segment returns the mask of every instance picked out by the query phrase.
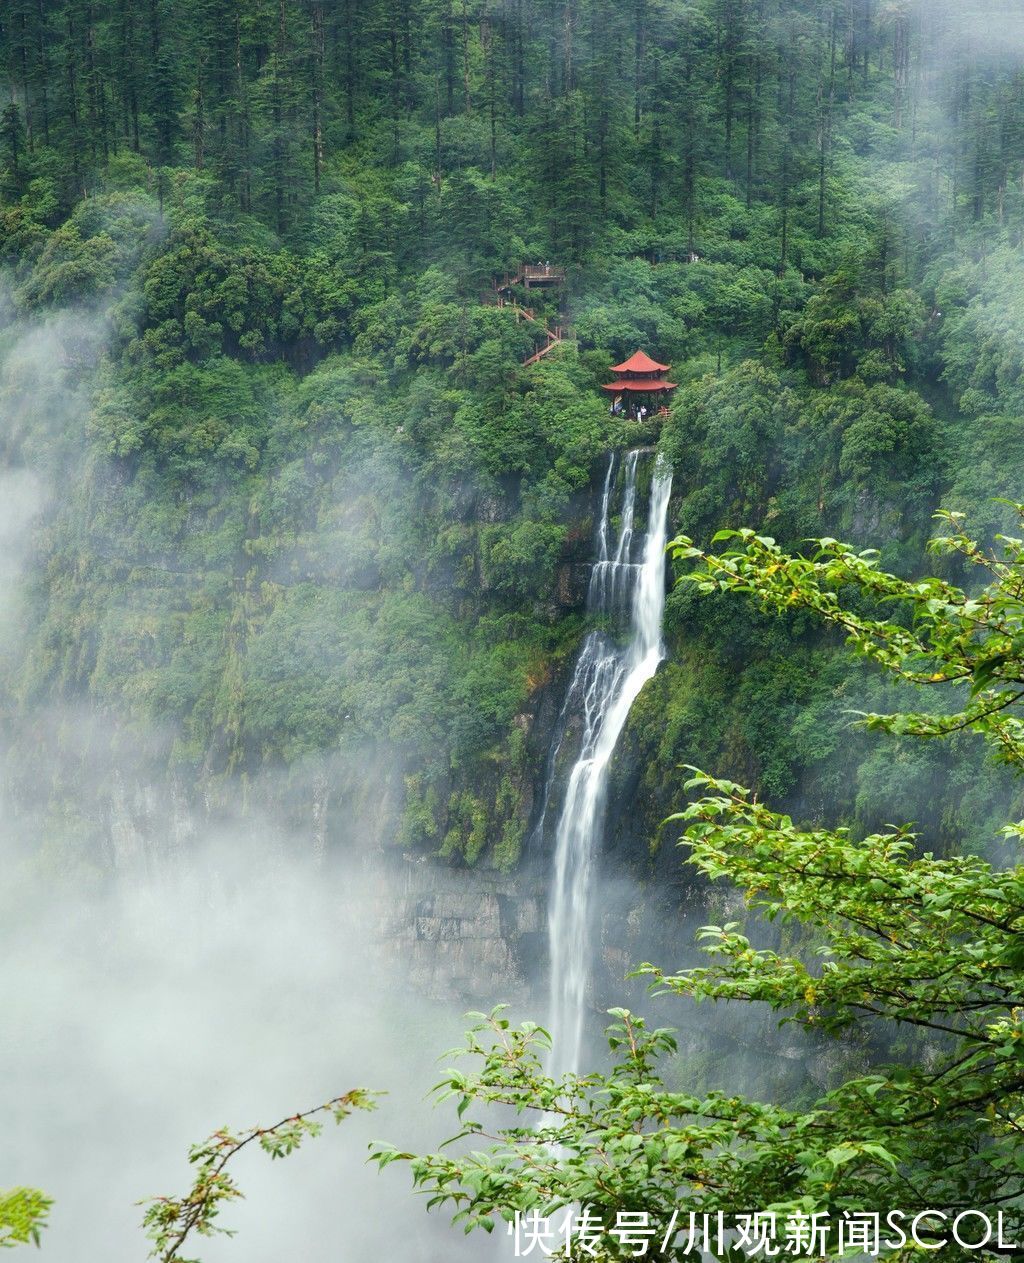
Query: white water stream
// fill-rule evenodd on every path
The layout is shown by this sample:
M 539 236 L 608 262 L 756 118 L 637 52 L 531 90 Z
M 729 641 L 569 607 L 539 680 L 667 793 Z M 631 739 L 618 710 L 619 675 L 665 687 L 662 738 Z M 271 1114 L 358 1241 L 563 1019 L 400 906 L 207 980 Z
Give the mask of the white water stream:
M 613 545 L 611 516 L 616 482 L 616 457 L 611 458 L 604 486 L 596 540 L 596 558 L 588 590 L 587 612 L 628 619 L 628 630 L 621 640 L 613 640 L 603 629 L 590 632 L 580 652 L 562 713 L 573 710 L 580 716 L 582 731 L 578 757 L 568 776 L 555 838 L 555 854 L 549 904 L 550 992 L 549 1025 L 553 1042 L 548 1070 L 554 1077 L 579 1070 L 591 958 L 591 924 L 594 869 L 601 850 L 609 764 L 635 699 L 664 656 L 661 631 L 665 597 L 665 556 L 671 471 L 659 456 L 652 477 L 647 530 L 638 559 L 634 527 L 638 470 L 645 450 L 636 448 L 625 456 L 618 536 Z M 553 775 L 558 750 L 548 764 Z

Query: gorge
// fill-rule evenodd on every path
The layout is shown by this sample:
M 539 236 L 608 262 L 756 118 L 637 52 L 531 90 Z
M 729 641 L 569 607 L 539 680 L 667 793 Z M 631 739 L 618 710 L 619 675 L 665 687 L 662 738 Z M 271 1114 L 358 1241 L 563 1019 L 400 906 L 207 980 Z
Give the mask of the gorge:
M 554 1044 L 537 1073 L 604 1072 L 607 1010 L 626 1005 L 678 1031 L 665 1083 L 686 1093 L 757 1097 L 770 1115 L 876 1067 L 887 1040 L 826 1032 L 813 981 L 776 1010 L 651 998 L 631 972 L 646 958 L 668 971 L 704 965 L 714 944 L 799 952 L 822 928 L 791 926 L 798 898 L 763 923 L 744 882 L 696 869 L 677 814 L 693 806 L 690 767 L 748 788 L 758 807 L 857 848 L 900 821 L 913 822 L 911 850 L 969 868 L 985 856 L 1012 872 L 1023 783 L 966 731 L 927 743 L 877 717 L 934 704 L 942 683 L 877 673 L 791 584 L 778 607 L 730 586 L 681 580 L 751 531 L 812 566 L 817 540 L 843 540 L 898 580 L 978 585 L 974 554 L 935 543 L 958 513 L 982 552 L 1018 538 L 1024 480 L 1024 35 L 1017 0 L 273 0 L 9 0 L 0 27 L 0 1119 L 0 1190 L 27 1182 L 57 1199 L 42 1245 L 47 1263 L 140 1257 L 136 1199 L 184 1184 L 189 1146 L 221 1124 L 257 1123 L 359 1084 L 392 1094 L 311 1156 L 245 1172 L 254 1196 L 225 1215 L 250 1263 L 379 1257 L 430 1263 L 459 1249 L 440 1217 L 421 1239 L 401 1169 L 368 1178 L 365 1142 L 382 1134 L 418 1153 L 440 1143 L 449 1114 L 424 1107 L 440 1053 L 461 1039 L 466 1009 L 547 1024 Z M 908 1065 L 942 1054 L 915 1035 L 899 1048 Z M 880 619 L 914 635 L 921 620 L 881 603 Z M 202 1241 L 203 1263 L 229 1263 L 232 1243 Z M 666 556 L 665 541 L 686 535 L 694 549 Z M 805 1005 L 812 1021 L 775 1025 Z M 938 1180 L 955 1164 L 924 1157 Z

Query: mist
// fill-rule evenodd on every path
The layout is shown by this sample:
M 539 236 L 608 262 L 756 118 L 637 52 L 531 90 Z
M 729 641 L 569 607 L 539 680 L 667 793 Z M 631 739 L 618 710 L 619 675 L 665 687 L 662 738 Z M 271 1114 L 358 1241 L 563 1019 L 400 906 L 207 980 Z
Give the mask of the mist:
M 408 1174 L 398 1169 L 382 1177 L 365 1165 L 367 1141 L 382 1136 L 404 1145 L 435 1143 L 447 1122 L 424 1099 L 436 1075 L 435 1056 L 458 1039 L 462 1021 L 454 1007 L 412 999 L 369 940 L 357 911 L 366 902 L 361 883 L 351 873 L 302 870 L 282 838 L 268 844 L 268 826 L 250 820 L 242 832 L 200 839 L 178 863 L 160 863 L 91 895 L 24 876 L 4 904 L 0 1106 L 6 1132 L 0 1184 L 34 1183 L 57 1200 L 43 1250 L 49 1260 L 143 1257 L 138 1199 L 188 1187 L 187 1148 L 219 1126 L 264 1125 L 357 1086 L 388 1092 L 374 1116 L 352 1118 L 273 1170 L 264 1154 L 239 1164 L 238 1177 L 249 1198 L 224 1214 L 225 1225 L 242 1231 L 243 1242 L 208 1247 L 203 1257 L 275 1260 L 290 1255 L 317 1261 L 362 1257 L 369 1248 L 407 1259 L 431 1258 L 429 1225 L 408 1190 Z M 5 838 L 5 870 L 9 872 L 12 846 Z
M 53 1263 L 103 1258 L 118 1263 L 145 1257 L 140 1199 L 184 1192 L 190 1184 L 187 1149 L 217 1128 L 265 1125 L 359 1086 L 383 1093 L 376 1113 L 354 1116 L 281 1164 L 260 1153 L 241 1157 L 236 1174 L 247 1199 L 226 1209 L 222 1225 L 242 1235 L 203 1243 L 203 1259 L 344 1261 L 380 1251 L 397 1260 L 460 1256 L 461 1239 L 440 1215 L 427 1219 L 400 1167 L 381 1174 L 365 1163 L 372 1137 L 423 1149 L 455 1128 L 428 1100 L 440 1052 L 460 1041 L 463 1006 L 415 994 L 400 951 L 382 935 L 381 874 L 371 853 L 321 863 L 308 832 L 251 804 L 275 798 L 279 785 L 222 785 L 214 811 L 186 802 L 180 784 L 160 773 L 151 752 L 166 747 L 166 734 L 80 698 L 46 698 L 23 707 L 8 693 L 26 634 L 26 597 L 55 517 L 68 512 L 69 491 L 86 459 L 89 393 L 110 332 L 105 311 L 68 311 L 38 322 L 8 323 L 0 359 L 4 469 L 0 482 L 0 660 L 4 665 L 4 781 L 0 796 L 0 1118 L 0 1188 L 26 1184 L 44 1189 L 55 1201 L 41 1254 Z M 389 773 L 368 750 L 357 767 L 370 795 Z

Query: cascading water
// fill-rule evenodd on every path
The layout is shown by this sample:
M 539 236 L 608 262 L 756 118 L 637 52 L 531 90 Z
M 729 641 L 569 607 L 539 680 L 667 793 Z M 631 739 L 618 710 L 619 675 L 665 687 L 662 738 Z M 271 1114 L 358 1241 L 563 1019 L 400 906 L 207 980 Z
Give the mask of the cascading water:
M 616 457 L 611 457 L 604 485 L 596 541 L 596 554 L 587 597 L 588 612 L 622 620 L 628 612 L 628 633 L 620 644 L 603 630 L 592 630 L 581 649 L 563 708 L 562 734 L 570 711 L 579 717 L 581 726 L 580 751 L 567 779 L 555 837 L 555 854 L 549 906 L 551 1073 L 556 1076 L 579 1069 L 590 958 L 590 928 L 593 872 L 601 847 L 609 764 L 635 699 L 663 657 L 661 627 L 665 596 L 665 556 L 671 471 L 659 456 L 656 461 L 651 487 L 647 528 L 639 561 L 635 560 L 634 521 L 638 472 L 644 449 L 635 449 L 625 456 L 619 532 L 612 547 L 611 512 L 616 479 Z M 549 763 L 545 805 L 538 828 L 543 830 L 546 807 L 562 739 L 559 735 Z

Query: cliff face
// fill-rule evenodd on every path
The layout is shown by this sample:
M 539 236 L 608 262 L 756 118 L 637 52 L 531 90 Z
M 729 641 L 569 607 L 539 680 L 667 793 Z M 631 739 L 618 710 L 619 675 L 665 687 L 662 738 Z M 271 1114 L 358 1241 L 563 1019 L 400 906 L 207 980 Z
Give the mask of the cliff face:
M 429 807 L 417 749 L 382 740 L 302 758 L 290 766 L 267 766 L 222 774 L 208 758 L 196 775 L 167 769 L 177 740 L 172 726 L 134 723 L 114 707 L 103 708 L 88 684 L 75 701 L 39 700 L 22 707 L 18 724 L 21 739 L 6 751 L 11 811 L 22 836 L 43 838 L 52 863 L 73 880 L 132 883 L 157 876 L 164 865 L 183 866 L 213 838 L 230 842 L 254 835 L 314 875 L 339 865 L 356 873 L 365 910 L 343 913 L 357 919 L 368 943 L 376 944 L 386 981 L 427 996 L 483 1007 L 501 1000 L 521 1002 L 536 1013 L 547 992 L 547 891 L 551 857 L 531 832 L 578 638 L 591 547 L 592 493 L 577 497 L 544 615 L 550 622 L 568 621 L 578 630 L 556 657 L 550 657 L 513 724 L 522 744 L 512 766 L 504 755 L 436 778 Z M 638 957 L 638 893 L 604 919 L 603 941 L 609 988 Z M 458 815 L 467 788 L 479 806 L 483 843 L 477 863 L 445 848 L 446 820 Z M 618 773 L 609 813 L 614 821 L 638 816 L 643 787 Z M 510 873 L 496 870 L 493 857 L 512 829 L 526 852 Z M 646 839 L 631 839 L 635 853 L 612 866 L 642 876 Z M 122 600 L 146 600 L 145 574 L 135 594 L 130 575 L 122 587 Z M 52 521 L 57 540 L 68 526 L 59 514 Z M 419 832 L 408 823 L 419 808 Z M 41 793 L 39 768 L 48 770 Z M 238 651 L 244 657 L 244 624 Z
M 8 653 L 7 697 L 12 738 L 4 752 L 9 814 L 28 847 L 73 882 L 131 884 L 184 864 L 213 838 L 246 851 L 251 836 L 272 838 L 281 855 L 314 874 L 340 862 L 359 874 L 369 911 L 359 919 L 368 940 L 379 944 L 389 984 L 480 1007 L 505 998 L 537 1008 L 546 995 L 548 853 L 530 836 L 549 751 L 578 644 L 592 549 L 594 500 L 604 478 L 605 450 L 589 464 L 588 480 L 566 501 L 547 576 L 516 596 L 495 560 L 521 520 L 512 490 L 485 491 L 467 477 L 435 499 L 417 485 L 393 438 L 363 439 L 347 466 L 335 451 L 322 467 L 303 459 L 309 503 L 293 512 L 307 532 L 268 544 L 266 496 L 287 497 L 296 464 L 277 461 L 239 485 L 216 480 L 199 499 L 181 500 L 162 471 L 100 455 L 90 439 L 90 417 L 107 327 L 97 318 L 86 357 L 81 324 L 63 317 L 29 333 L 0 359 L 7 401 L 24 421 L 6 458 L 39 466 L 50 489 L 21 526 L 23 624 Z M 610 873 L 649 878 L 647 823 L 658 813 L 640 780 L 651 745 L 628 730 L 613 775 Z M 610 904 L 602 934 L 608 994 L 642 953 L 642 892 Z M 400 550 L 391 541 L 419 514 L 412 542 Z M 57 416 L 61 420 L 52 450 L 38 447 Z M 462 725 L 457 759 L 448 728 Z
M 371 921 L 401 983 L 428 997 L 487 1007 L 499 1002 L 536 1003 L 540 997 L 546 950 L 544 883 L 534 879 L 504 876 L 475 870 L 453 871 L 428 862 L 404 859 L 381 866 L 371 877 Z
M 593 510 L 608 448 L 654 437 L 616 429 L 594 388 L 593 354 L 566 353 L 521 376 L 514 346 L 490 346 L 504 318 L 492 308 L 461 313 L 459 350 L 487 344 L 490 387 L 442 357 L 395 357 L 394 331 L 380 330 L 382 352 L 331 355 L 303 375 L 267 362 L 174 347 L 165 365 L 150 361 L 139 332 L 152 317 L 134 279 L 124 281 L 134 301 L 113 322 L 101 311 L 35 319 L 0 350 L 4 404 L 17 422 L 4 437 L 7 461 L 41 469 L 50 489 L 28 552 L 21 642 L 5 663 L 14 742 L 7 761 L 17 806 L 63 863 L 101 864 L 160 841 L 161 795 L 183 802 L 199 822 L 262 813 L 287 827 L 298 855 L 433 855 L 441 882 L 497 872 L 545 875 L 549 856 L 528 854 L 537 795 L 568 669 L 580 642 Z M 727 696 L 715 716 L 690 720 L 685 697 L 699 671 L 686 657 L 688 634 L 672 617 L 673 658 L 639 698 L 612 768 L 608 839 L 609 869 L 667 887 L 671 901 L 684 886 L 671 846 L 649 855 L 660 822 L 678 801 L 677 763 L 717 753 L 715 723 L 735 726 L 736 708 Z M 779 473 L 759 497 L 711 484 L 720 462 L 706 434 L 686 431 L 671 443 L 683 492 L 716 525 L 727 504 L 768 511 Z M 413 296 L 401 319 L 419 335 L 452 306 L 443 284 L 437 295 Z M 192 255 L 173 237 L 141 269 L 175 267 Z M 749 733 L 738 733 L 739 775 L 759 772 Z M 702 650 L 730 635 L 698 627 Z M 167 336 L 185 335 L 169 315 Z

